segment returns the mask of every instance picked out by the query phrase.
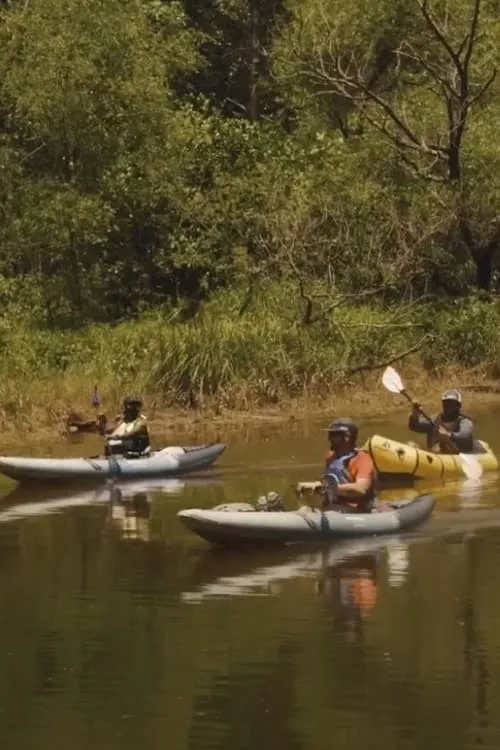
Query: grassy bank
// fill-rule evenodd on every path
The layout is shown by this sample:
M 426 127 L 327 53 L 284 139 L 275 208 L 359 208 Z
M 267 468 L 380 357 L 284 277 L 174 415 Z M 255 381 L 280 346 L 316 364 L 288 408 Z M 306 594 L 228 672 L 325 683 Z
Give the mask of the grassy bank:
M 94 383 L 98 384 L 104 412 L 114 416 L 125 392 L 141 393 L 153 422 L 167 426 L 209 419 L 219 425 L 241 419 L 260 420 L 338 411 L 373 415 L 397 407 L 398 398 L 385 393 L 379 381 L 382 367 L 394 359 L 414 392 L 431 403 L 444 385 L 459 385 L 469 390 L 468 402 L 486 399 L 479 387 L 493 392 L 491 399 L 500 401 L 494 393 L 500 366 L 500 303 L 471 298 L 455 303 L 339 305 L 323 315 L 320 307 L 317 322 L 304 326 L 302 304 L 294 288 L 281 286 L 263 292 L 242 312 L 243 294 L 226 292 L 209 302 L 195 319 L 183 323 L 177 310 L 149 315 L 140 320 L 113 326 L 94 326 L 78 331 L 52 331 L 35 329 L 21 318 L 9 315 L 0 320 L 0 427 L 4 433 L 37 433 L 48 430 L 60 430 L 66 414 L 72 409 L 92 416 L 91 396 Z

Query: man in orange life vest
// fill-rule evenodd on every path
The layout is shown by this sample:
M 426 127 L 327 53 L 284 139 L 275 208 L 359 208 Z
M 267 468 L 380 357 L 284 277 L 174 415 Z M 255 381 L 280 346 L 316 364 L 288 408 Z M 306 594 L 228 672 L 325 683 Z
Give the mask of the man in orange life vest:
M 376 469 L 369 454 L 357 448 L 358 426 L 349 418 L 342 418 L 334 421 L 327 429 L 330 448 L 327 454 L 325 468 L 322 482 L 308 483 L 299 483 L 296 490 L 300 493 L 307 489 L 321 492 L 324 496 L 322 505 L 323 509 L 340 506 L 348 511 L 369 512 L 373 509 L 376 501 Z

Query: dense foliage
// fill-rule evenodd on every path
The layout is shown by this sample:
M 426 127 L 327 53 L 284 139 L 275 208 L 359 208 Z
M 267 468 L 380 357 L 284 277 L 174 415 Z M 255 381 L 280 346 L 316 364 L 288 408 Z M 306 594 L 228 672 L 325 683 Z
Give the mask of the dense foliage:
M 425 393 L 425 384 L 420 377 L 422 369 L 441 382 L 446 378 L 458 387 L 475 383 L 487 388 L 500 374 L 500 301 L 483 301 L 472 295 L 466 299 L 443 300 L 442 309 L 409 303 L 343 305 L 331 310 L 328 317 L 306 327 L 301 320 L 304 308 L 301 302 L 293 303 L 293 281 L 288 287 L 278 284 L 249 302 L 240 292 L 215 292 L 194 319 L 179 322 L 180 311 L 146 313 L 138 320 L 118 324 L 96 323 L 77 330 L 51 330 L 18 324 L 18 317 L 12 312 L 0 321 L 0 425 L 3 430 L 30 430 L 39 426 L 60 424 L 71 409 L 92 416 L 92 389 L 97 382 L 104 412 L 113 416 L 126 392 L 135 391 L 145 396 L 148 415 L 161 414 L 161 408 L 204 409 L 209 413 L 254 412 L 267 408 L 303 411 L 345 401 L 354 409 L 350 396 L 357 389 L 361 406 L 366 398 L 372 412 L 400 405 L 402 400 L 389 395 L 386 403 L 380 380 L 381 367 L 394 360 L 415 389 Z M 246 313 L 240 315 L 242 305 L 247 304 Z
M 152 307 L 183 305 L 184 316 L 192 316 L 216 288 L 240 286 L 255 294 L 263 280 L 295 281 L 295 294 L 308 301 L 376 290 L 391 300 L 423 293 L 465 295 L 475 286 L 494 291 L 500 231 L 498 215 L 500 157 L 495 134 L 500 95 L 496 73 L 500 35 L 497 3 L 492 0 L 386 0 L 382 2 L 335 0 L 174 0 L 73 0 L 70 7 L 61 0 L 11 0 L 0 7 L 0 295 L 5 309 L 14 299 L 37 325 L 73 326 L 92 321 L 118 321 Z
M 417 353 L 418 365 L 438 374 L 450 364 L 495 376 L 500 372 L 500 311 L 495 297 L 500 267 L 500 154 L 495 133 L 500 94 L 496 73 L 500 54 L 498 0 L 355 0 L 90 0 L 11 0 L 0 3 L 0 407 L 1 424 L 54 421 L 56 402 L 69 405 L 98 381 L 109 404 L 132 386 L 160 404 L 247 408 L 326 391 L 334 379 L 338 386 L 409 351 Z

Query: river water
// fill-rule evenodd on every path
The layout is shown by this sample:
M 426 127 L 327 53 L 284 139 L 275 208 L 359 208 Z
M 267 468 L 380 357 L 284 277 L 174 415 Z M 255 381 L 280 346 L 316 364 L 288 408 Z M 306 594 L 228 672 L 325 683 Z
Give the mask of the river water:
M 63 750 L 208 749 L 354 750 L 491 748 L 500 746 L 500 597 L 497 590 L 500 565 L 500 496 L 497 476 L 486 476 L 475 487 L 461 481 L 436 489 L 437 509 L 430 521 L 413 533 L 396 538 L 360 540 L 313 548 L 240 553 L 218 552 L 180 526 L 175 512 L 187 506 L 207 507 L 229 500 L 252 500 L 271 489 L 286 493 L 291 483 L 315 479 L 320 472 L 327 441 L 320 424 L 293 424 L 235 436 L 216 468 L 195 478 L 136 485 L 126 488 L 27 490 L 5 482 L 0 510 L 0 748 L 7 750 Z M 362 439 L 374 433 L 408 440 L 403 417 L 394 421 L 362 423 Z M 91 454 L 99 447 L 95 437 L 51 447 L 51 454 Z M 500 437 L 494 425 L 500 413 L 479 421 L 478 433 L 500 452 Z M 49 446 L 40 446 L 37 453 L 49 453 Z M 296 502 L 289 492 L 289 508 Z

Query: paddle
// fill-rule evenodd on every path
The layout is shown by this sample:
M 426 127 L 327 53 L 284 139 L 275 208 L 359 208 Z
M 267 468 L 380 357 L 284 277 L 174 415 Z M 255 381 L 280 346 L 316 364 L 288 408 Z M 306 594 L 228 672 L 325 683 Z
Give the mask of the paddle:
M 98 424 L 98 431 L 100 435 L 104 436 L 106 432 L 106 420 L 103 416 L 98 414 L 97 410 L 101 405 L 101 401 L 97 385 L 94 385 L 92 397 L 92 404 L 96 412 L 96 420 Z
M 101 402 L 99 394 L 97 385 L 94 385 L 93 393 L 92 398 L 92 404 L 96 410 L 101 404 Z
M 413 404 L 413 400 L 406 390 L 399 374 L 395 369 L 389 366 L 385 370 L 382 377 L 382 382 L 384 386 L 389 392 L 396 393 L 403 395 L 409 402 Z M 463 471 L 467 478 L 472 479 L 479 479 L 482 475 L 483 471 L 481 465 L 473 455 L 461 453 L 458 453 L 462 466 Z M 432 425 L 434 421 L 427 415 L 421 407 L 418 408 L 423 417 Z M 450 437 L 448 441 L 455 453 L 456 447 Z

